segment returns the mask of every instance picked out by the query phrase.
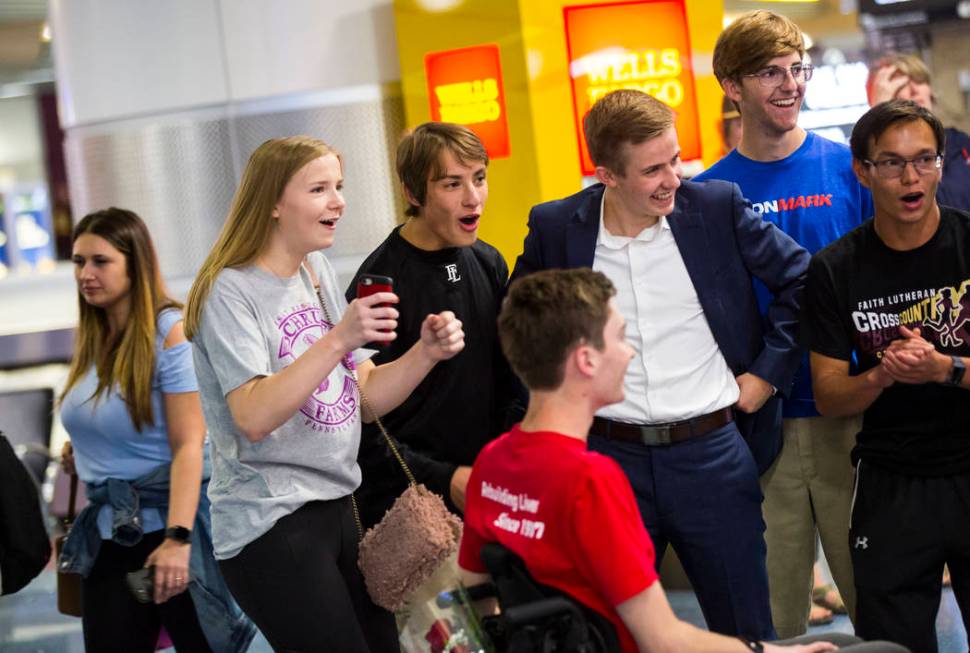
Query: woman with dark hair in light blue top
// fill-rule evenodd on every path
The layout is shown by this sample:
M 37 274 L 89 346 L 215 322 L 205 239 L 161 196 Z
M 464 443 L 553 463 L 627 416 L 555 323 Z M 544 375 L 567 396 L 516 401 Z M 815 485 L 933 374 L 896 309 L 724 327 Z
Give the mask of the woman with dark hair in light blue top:
M 153 651 L 163 624 L 179 651 L 239 651 L 247 649 L 255 630 L 231 599 L 212 555 L 206 487 L 209 479 L 205 430 L 190 346 L 182 332 L 181 306 L 167 295 L 158 268 L 156 256 L 145 224 L 133 212 L 112 208 L 87 215 L 74 229 L 73 250 L 80 316 L 71 370 L 61 401 L 61 418 L 72 439 L 64 451 L 65 468 L 75 469 L 86 485 L 89 505 L 76 519 L 59 563 L 61 570 L 82 573 L 83 630 L 86 651 Z M 152 567 L 153 595 L 149 603 L 138 602 L 126 583 L 126 573 Z

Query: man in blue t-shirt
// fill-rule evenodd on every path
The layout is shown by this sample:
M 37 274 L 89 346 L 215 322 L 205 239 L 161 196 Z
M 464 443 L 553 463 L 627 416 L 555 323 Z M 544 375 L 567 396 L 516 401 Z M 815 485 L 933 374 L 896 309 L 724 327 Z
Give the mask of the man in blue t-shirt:
M 743 124 L 740 145 L 696 179 L 720 179 L 736 182 L 756 210 L 813 253 L 864 222 L 873 214 L 871 197 L 853 175 L 849 148 L 805 131 L 796 122 L 812 66 L 803 62 L 804 44 L 800 29 L 788 19 L 763 9 L 742 15 L 720 35 L 714 53 L 713 69 L 726 95 L 738 106 Z M 806 631 L 812 590 L 816 532 L 819 536 L 834 577 L 851 615 L 854 607 L 854 586 L 847 538 L 853 476 L 850 455 L 858 428 L 857 418 L 821 418 L 815 407 L 806 357 L 784 404 L 783 445 L 777 460 L 762 478 L 772 616 L 779 637 L 794 637 Z M 767 304 L 767 291 L 758 287 L 762 310 Z

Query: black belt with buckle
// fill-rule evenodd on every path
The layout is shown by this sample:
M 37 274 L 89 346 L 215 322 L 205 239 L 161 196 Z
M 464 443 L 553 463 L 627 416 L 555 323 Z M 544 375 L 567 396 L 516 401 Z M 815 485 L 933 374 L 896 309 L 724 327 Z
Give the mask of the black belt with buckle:
M 685 420 L 661 424 L 642 425 L 615 421 L 595 416 L 589 433 L 613 440 L 639 443 L 650 446 L 676 443 L 705 435 L 733 421 L 734 414 L 731 406 L 710 413 Z

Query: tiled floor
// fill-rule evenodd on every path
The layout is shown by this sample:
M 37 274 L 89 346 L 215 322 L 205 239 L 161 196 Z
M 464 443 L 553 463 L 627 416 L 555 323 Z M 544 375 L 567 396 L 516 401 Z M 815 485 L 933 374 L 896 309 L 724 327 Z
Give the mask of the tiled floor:
M 4 653 L 82 653 L 84 649 L 81 637 L 80 620 L 60 615 L 55 608 L 55 577 L 53 571 L 46 571 L 27 588 L 12 596 L 0 597 L 0 650 Z M 968 649 L 968 642 L 957 605 L 951 590 L 945 589 L 943 595 L 937 625 L 941 653 L 965 653 Z M 673 591 L 669 593 L 670 602 L 678 616 L 697 625 L 703 625 L 703 619 L 694 594 L 688 591 Z M 842 616 L 829 626 L 811 629 L 811 633 L 830 632 L 852 633 L 852 627 L 847 618 Z M 272 650 L 261 636 L 256 637 L 249 653 L 268 653 Z
M 936 623 L 939 646 L 939 653 L 966 653 L 968 649 L 968 640 L 957 603 L 951 589 L 945 588 L 943 593 Z M 680 618 L 699 626 L 704 626 L 703 618 L 694 593 L 689 591 L 672 591 L 667 594 L 675 612 Z M 809 628 L 808 634 L 816 634 L 830 632 L 853 634 L 853 628 L 847 616 L 837 616 L 831 625 Z

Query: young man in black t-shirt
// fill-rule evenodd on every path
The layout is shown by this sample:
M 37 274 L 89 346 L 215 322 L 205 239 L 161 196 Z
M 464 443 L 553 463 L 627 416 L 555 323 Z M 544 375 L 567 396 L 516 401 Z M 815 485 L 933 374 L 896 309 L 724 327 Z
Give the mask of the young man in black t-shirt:
M 498 346 L 496 320 L 508 275 L 507 265 L 498 250 L 477 238 L 477 231 L 488 193 L 486 149 L 475 134 L 461 125 L 431 122 L 420 125 L 402 140 L 397 151 L 396 165 L 407 203 L 406 218 L 362 264 L 347 291 L 348 300 L 355 296 L 358 276 L 367 273 L 389 276 L 400 299 L 397 338 L 379 351 L 373 360 L 379 365 L 399 358 L 420 336 L 421 321 L 429 314 L 450 310 L 464 323 L 465 349 L 443 366 L 437 366 L 399 407 L 382 418 L 390 434 L 405 445 L 406 459 L 418 480 L 444 497 L 452 509 L 462 509 L 470 466 L 483 446 L 506 429 L 505 416 L 513 386 L 511 372 Z M 358 496 L 364 526 L 376 523 L 406 486 L 405 476 L 382 443 L 361 449 L 362 483 Z M 363 441 L 381 437 L 375 425 L 364 425 Z
M 810 265 L 802 318 L 804 343 L 810 350 L 814 392 L 819 411 L 827 415 L 864 414 L 863 427 L 852 455 L 856 468 L 856 496 L 850 526 L 850 540 L 858 599 L 856 629 L 861 637 L 889 639 L 919 651 L 936 651 L 935 617 L 939 606 L 943 563 L 949 563 L 954 590 L 966 625 L 970 626 L 970 392 L 970 375 L 963 374 L 970 355 L 970 214 L 937 205 L 935 200 L 944 145 L 944 130 L 935 115 L 911 102 L 896 100 L 875 106 L 856 123 L 851 140 L 854 170 L 861 183 L 872 191 L 876 217 L 817 253 Z M 852 357 L 858 361 L 858 373 L 849 374 Z

